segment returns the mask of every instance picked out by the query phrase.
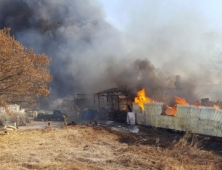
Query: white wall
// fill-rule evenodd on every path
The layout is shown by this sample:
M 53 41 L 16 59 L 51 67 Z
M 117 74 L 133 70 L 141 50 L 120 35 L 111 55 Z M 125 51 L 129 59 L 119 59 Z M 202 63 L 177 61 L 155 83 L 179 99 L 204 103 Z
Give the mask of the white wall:
M 204 107 L 202 106 L 198 107 L 190 105 L 177 105 L 177 115 L 173 116 L 161 115 L 163 104 L 161 103 L 145 103 L 144 106 L 145 110 L 143 112 L 137 104 L 133 103 L 133 111 L 135 112 L 136 116 L 136 120 L 137 124 L 147 125 L 157 127 L 172 129 L 182 131 L 191 131 L 194 133 L 202 134 L 206 135 L 222 137 L 222 110 L 211 107 Z

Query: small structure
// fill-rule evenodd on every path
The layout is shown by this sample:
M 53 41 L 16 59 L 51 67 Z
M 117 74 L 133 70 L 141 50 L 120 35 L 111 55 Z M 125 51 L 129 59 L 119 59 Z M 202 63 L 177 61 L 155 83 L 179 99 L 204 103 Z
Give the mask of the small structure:
M 92 94 L 75 94 L 74 96 L 74 100 L 64 100 L 62 104 L 62 109 L 70 112 L 67 112 L 69 116 L 69 120 L 71 121 L 86 120 L 113 120 L 126 122 L 127 114 L 127 112 L 133 111 L 131 109 L 132 105 L 132 101 L 129 96 L 127 90 L 122 90 L 118 88 L 114 88 L 102 91 Z
M 94 103 L 95 107 L 99 112 L 99 116 L 97 116 L 101 119 L 105 119 L 112 120 L 121 121 L 125 122 L 127 117 L 127 112 L 131 111 L 132 101 L 129 96 L 127 90 L 122 90 L 117 88 L 113 88 L 103 91 L 99 92 L 94 94 Z
M 26 125 L 29 121 L 25 112 L 25 109 L 21 109 L 21 106 L 17 104 L 10 104 L 12 105 L 7 105 L 7 109 L 11 114 L 11 115 L 7 113 L 6 108 L 4 107 L 0 107 L 0 121 L 2 126 L 4 126 L 8 124 L 11 125 L 15 125 L 16 123 L 16 126 Z

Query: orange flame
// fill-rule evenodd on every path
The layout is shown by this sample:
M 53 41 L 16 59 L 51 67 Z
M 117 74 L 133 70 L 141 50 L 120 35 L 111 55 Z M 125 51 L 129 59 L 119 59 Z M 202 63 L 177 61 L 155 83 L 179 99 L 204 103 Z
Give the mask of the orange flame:
M 175 116 L 176 116 L 177 108 L 177 106 L 170 107 L 166 105 L 165 104 L 162 111 L 162 115 Z
M 165 109 L 165 114 L 167 115 L 176 116 L 177 110 L 177 106 L 176 105 L 172 107 L 168 107 L 168 105 Z M 189 105 L 189 102 L 188 104 L 184 98 L 177 97 L 179 96 L 173 96 L 175 97 L 175 101 L 177 104 L 184 105 Z
M 144 109 L 144 103 L 147 102 L 152 102 L 152 100 L 150 98 L 146 97 L 145 93 L 145 89 L 141 89 L 143 90 L 137 92 L 137 97 L 135 97 L 134 101 L 135 99 L 135 103 L 137 103 L 142 109 L 143 111 Z
M 203 106 L 198 102 L 194 103 L 193 105 L 198 107 L 199 106 Z
M 179 96 L 173 96 L 175 97 L 175 101 L 177 104 L 184 105 L 189 105 L 189 102 L 188 104 L 184 98 L 177 97 Z
M 215 104 L 214 105 L 213 107 L 219 109 L 220 109 L 220 106 Z

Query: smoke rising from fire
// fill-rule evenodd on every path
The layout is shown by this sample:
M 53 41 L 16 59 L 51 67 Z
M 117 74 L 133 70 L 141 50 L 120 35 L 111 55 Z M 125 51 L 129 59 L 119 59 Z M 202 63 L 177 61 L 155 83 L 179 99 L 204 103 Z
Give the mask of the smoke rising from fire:
M 157 100 L 164 97 L 161 91 L 164 87 L 174 88 L 175 75 L 180 74 L 184 83 L 183 84 L 188 90 L 184 93 L 180 92 L 182 97 L 189 96 L 195 98 L 194 91 L 197 83 L 203 83 L 211 81 L 212 76 L 207 76 L 205 69 L 198 64 L 212 54 L 216 44 L 219 41 L 220 37 L 217 33 L 202 25 L 206 24 L 191 8 L 190 11 L 180 10 L 176 10 L 170 15 L 165 15 L 161 12 L 164 5 L 164 1 L 150 1 L 139 7 L 148 9 L 144 13 L 136 12 L 137 16 L 130 16 L 130 20 L 127 31 L 121 31 L 116 29 L 109 23 L 105 19 L 105 15 L 102 7 L 96 1 L 90 0 L 86 0 L 82 1 L 78 0 L 34 0 L 30 1 L 26 0 L 0 0 L 0 28 L 7 27 L 11 27 L 11 32 L 18 40 L 29 48 L 33 48 L 35 52 L 46 53 L 52 60 L 50 68 L 54 79 L 51 85 L 53 95 L 62 96 L 70 92 L 77 93 L 91 93 L 114 87 L 127 88 L 135 91 L 144 86 L 149 96 Z

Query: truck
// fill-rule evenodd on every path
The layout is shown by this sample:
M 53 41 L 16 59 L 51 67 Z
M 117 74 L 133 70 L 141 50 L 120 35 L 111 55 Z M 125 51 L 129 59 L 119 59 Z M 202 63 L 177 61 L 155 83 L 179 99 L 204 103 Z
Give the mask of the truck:
M 42 120 L 46 121 L 50 120 L 50 121 L 54 120 L 55 121 L 61 121 L 63 120 L 63 116 L 66 115 L 67 118 L 67 114 L 63 111 L 59 110 L 53 110 L 53 113 L 51 114 L 38 113 L 36 118 L 34 119 L 37 121 L 41 121 L 39 120 L 43 121 Z

